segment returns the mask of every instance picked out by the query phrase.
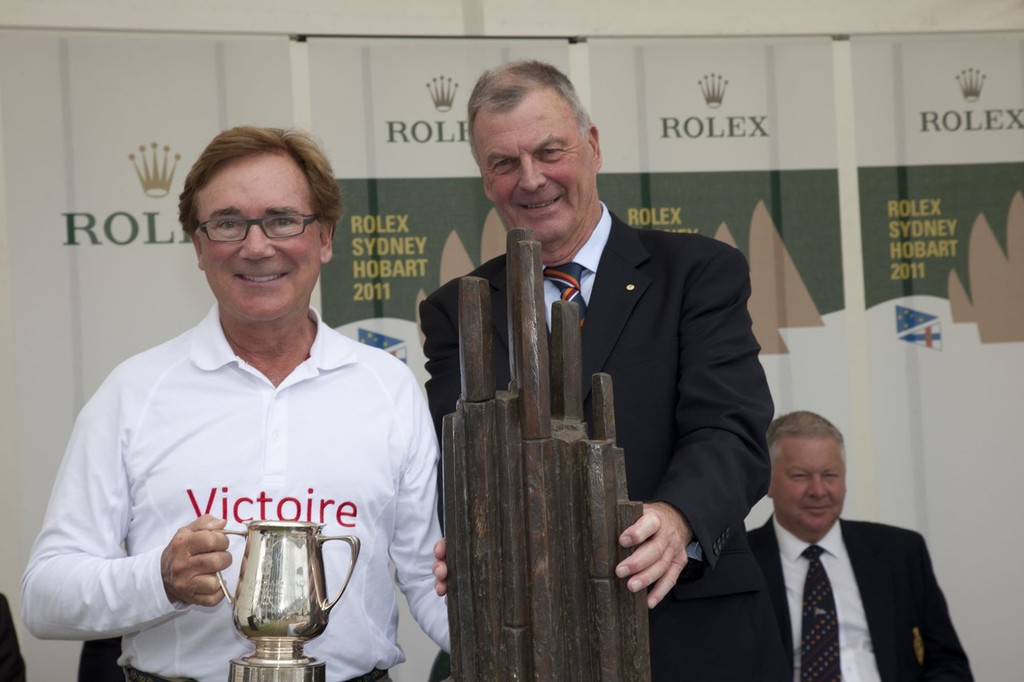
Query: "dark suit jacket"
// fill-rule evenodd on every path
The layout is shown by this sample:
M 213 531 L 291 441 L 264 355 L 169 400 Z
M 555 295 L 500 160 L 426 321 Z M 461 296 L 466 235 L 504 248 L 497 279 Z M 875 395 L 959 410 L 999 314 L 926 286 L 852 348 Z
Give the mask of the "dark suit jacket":
M 80 654 L 77 681 L 82 682 L 122 682 L 125 676 L 124 671 L 117 663 L 122 650 L 121 637 L 113 637 L 95 640 L 84 641 Z
M 761 672 L 740 666 L 774 658 L 771 654 L 753 653 L 748 657 L 734 655 L 744 647 L 742 633 L 764 640 L 765 632 L 750 632 L 751 613 L 732 612 L 718 599 L 700 599 L 744 594 L 754 602 L 764 595 L 764 580 L 747 546 L 743 521 L 750 508 L 766 491 L 770 468 L 764 437 L 773 409 L 746 306 L 750 291 L 748 267 L 741 253 L 720 242 L 696 235 L 634 230 L 613 216 L 610 236 L 601 257 L 582 332 L 582 355 L 586 416 L 591 418 L 590 376 L 596 372 L 608 372 L 613 380 L 617 441 L 624 448 L 628 490 L 633 500 L 669 502 L 685 515 L 702 546 L 709 568 L 698 581 L 677 584 L 669 598 L 651 612 L 652 664 L 655 679 L 677 680 L 681 669 L 691 670 L 697 679 L 762 679 Z M 425 386 L 438 434 L 442 416 L 454 411 L 460 391 L 457 310 L 458 280 L 443 285 L 421 304 L 420 315 L 430 378 Z M 506 259 L 501 255 L 471 273 L 490 282 L 495 338 L 495 367 L 498 389 L 506 388 L 510 376 L 507 319 Z M 770 638 L 777 638 L 769 601 L 765 597 L 763 607 Z
M 882 524 L 841 520 L 841 530 L 864 606 L 877 664 L 882 682 L 905 682 L 913 680 L 950 681 L 973 680 L 968 661 L 951 621 L 943 594 L 938 585 L 924 539 L 916 532 Z M 767 580 L 789 664 L 793 665 L 792 630 L 778 544 L 771 518 L 765 525 L 749 533 L 750 544 Z M 923 664 L 919 664 L 914 649 L 914 627 L 919 629 L 924 648 Z
M 20 650 L 12 616 L 7 599 L 4 595 L 0 594 L 0 680 L 7 682 L 25 682 L 25 665 Z

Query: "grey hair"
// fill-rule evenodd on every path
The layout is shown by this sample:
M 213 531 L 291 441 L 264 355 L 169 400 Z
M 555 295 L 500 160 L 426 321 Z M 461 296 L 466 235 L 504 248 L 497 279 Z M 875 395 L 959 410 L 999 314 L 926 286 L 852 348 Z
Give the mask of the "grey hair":
M 841 455 L 845 461 L 845 444 L 843 435 L 835 425 L 825 418 L 813 412 L 807 411 L 795 411 L 778 417 L 772 421 L 767 431 L 767 442 L 772 462 L 776 460 L 781 453 L 780 438 L 787 437 L 822 438 L 832 439 L 839 444 Z
M 567 76 L 554 66 L 535 60 L 520 60 L 506 63 L 485 72 L 477 80 L 468 102 L 468 124 L 471 150 L 474 159 L 478 161 L 474 128 L 477 115 L 484 109 L 498 113 L 510 112 L 530 93 L 543 88 L 551 89 L 569 105 L 581 133 L 585 137 L 591 124 L 591 119 L 583 105 L 574 86 Z

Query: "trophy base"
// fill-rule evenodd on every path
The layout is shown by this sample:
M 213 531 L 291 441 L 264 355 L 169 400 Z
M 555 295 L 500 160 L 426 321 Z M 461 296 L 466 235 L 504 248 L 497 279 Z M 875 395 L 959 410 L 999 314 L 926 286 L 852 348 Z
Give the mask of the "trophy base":
M 325 682 L 325 662 L 306 659 L 306 661 L 290 665 L 285 661 L 275 665 L 255 665 L 239 660 L 231 660 L 229 682 Z

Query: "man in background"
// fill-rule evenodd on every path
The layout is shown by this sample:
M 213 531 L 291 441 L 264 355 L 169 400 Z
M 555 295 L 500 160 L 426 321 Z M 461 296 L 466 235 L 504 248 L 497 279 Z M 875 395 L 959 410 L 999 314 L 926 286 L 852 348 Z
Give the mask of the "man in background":
M 768 582 L 793 680 L 840 680 L 899 682 L 914 680 L 968 681 L 973 679 L 967 659 L 953 627 L 942 591 L 938 585 L 923 537 L 915 532 L 876 523 L 840 520 L 846 492 L 844 437 L 831 422 L 813 412 L 797 411 L 774 419 L 766 436 L 772 459 L 772 479 L 768 494 L 774 502 L 774 515 L 764 526 L 749 533 L 750 544 Z
M 700 235 L 635 230 L 624 223 L 598 199 L 597 176 L 602 160 L 597 131 L 567 76 L 547 63 L 524 61 L 506 64 L 481 75 L 470 98 L 468 116 L 471 149 L 482 175 L 484 189 L 507 227 L 530 228 L 541 245 L 543 265 L 576 267 L 575 273 L 552 273 L 544 288 L 547 307 L 558 297 L 581 304 L 584 409 L 591 419 L 590 376 L 605 371 L 613 377 L 617 440 L 624 451 L 629 497 L 645 503 L 642 517 L 622 533 L 619 543 L 635 551 L 615 569 L 631 591 L 648 590 L 652 677 L 655 682 L 686 680 L 781 680 L 787 676 L 765 583 L 747 545 L 743 518 L 768 487 L 769 463 L 764 437 L 773 409 L 746 305 L 750 292 L 748 265 L 739 250 Z M 457 280 L 430 295 L 419 308 L 429 374 L 426 391 L 437 429 L 444 415 L 454 411 L 460 391 Z M 497 386 L 506 387 L 510 378 L 507 318 L 506 259 L 501 255 L 471 273 L 490 282 Z M 435 569 L 440 593 L 447 590 L 443 545 Z

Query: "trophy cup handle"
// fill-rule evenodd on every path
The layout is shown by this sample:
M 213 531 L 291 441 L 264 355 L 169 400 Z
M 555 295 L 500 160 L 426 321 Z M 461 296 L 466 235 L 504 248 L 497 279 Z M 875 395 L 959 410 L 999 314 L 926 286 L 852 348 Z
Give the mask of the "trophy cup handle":
M 340 599 L 346 589 L 352 575 L 360 549 L 360 541 L 358 537 L 352 536 L 321 536 L 319 540 L 321 544 L 333 540 L 339 540 L 347 543 L 351 549 L 351 559 L 349 568 L 337 596 L 323 607 L 328 614 Z
M 225 581 L 220 571 L 218 571 L 217 576 L 220 587 L 228 602 L 233 606 L 234 604 L 234 599 L 227 588 Z M 227 535 L 235 535 L 243 537 L 247 537 L 248 533 L 247 531 L 236 531 L 224 529 L 220 531 Z

